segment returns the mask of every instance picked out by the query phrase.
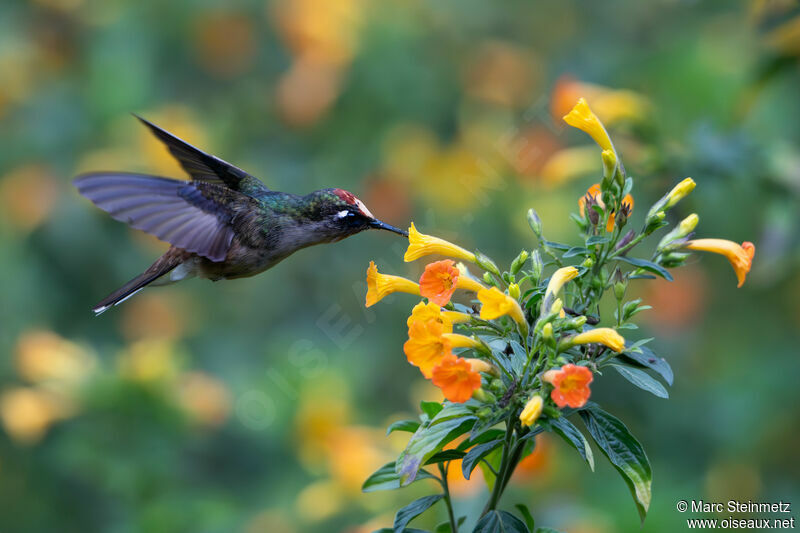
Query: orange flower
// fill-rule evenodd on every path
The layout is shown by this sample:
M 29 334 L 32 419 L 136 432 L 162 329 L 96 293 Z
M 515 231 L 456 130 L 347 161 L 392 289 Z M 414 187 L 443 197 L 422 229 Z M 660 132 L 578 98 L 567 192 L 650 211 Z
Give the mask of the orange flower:
M 421 296 L 428 298 L 430 301 L 440 306 L 446 305 L 449 301 L 456 289 L 460 274 L 459 270 L 454 265 L 454 261 L 448 259 L 431 263 L 427 265 L 419 281 Z
M 747 274 L 751 268 L 755 250 L 753 242 L 744 242 L 740 245 L 732 241 L 721 239 L 697 239 L 689 241 L 686 245 L 686 248 L 694 250 L 706 251 L 720 254 L 725 256 L 731 264 L 736 274 L 738 281 L 737 287 L 741 287 L 745 280 Z
M 452 355 L 450 342 L 444 335 L 444 325 L 436 320 L 429 320 L 425 322 L 419 321 L 412 323 L 409 329 L 409 339 L 404 345 L 404 351 L 408 360 L 412 365 L 417 366 L 426 378 L 431 378 L 433 370 L 445 356 Z
M 554 388 L 551 393 L 551 398 L 560 409 L 566 406 L 574 408 L 580 408 L 586 404 L 590 396 L 591 392 L 589 386 L 593 379 L 592 373 L 587 367 L 568 364 L 563 366 L 560 370 L 549 370 L 544 374 L 542 379 L 546 382 L 552 384 Z
M 600 184 L 594 184 L 587 190 L 587 194 L 594 198 L 599 206 L 604 208 L 605 205 L 602 199 Z M 606 228 L 608 232 L 614 231 L 615 215 L 613 211 L 609 216 Z M 633 196 L 629 194 L 624 197 L 622 204 L 628 204 L 628 208 L 631 213 L 633 209 L 634 203 Z M 578 200 L 579 211 L 582 218 L 585 214 L 585 206 L 586 200 L 584 195 Z
M 452 402 L 457 402 L 461 403 L 465 402 L 471 398 L 473 392 L 481 387 L 481 378 L 479 373 L 474 371 L 468 361 L 462 358 L 458 358 L 454 355 L 447 355 L 441 359 L 440 363 L 433 369 L 432 378 L 432 382 L 441 389 L 445 397 Z

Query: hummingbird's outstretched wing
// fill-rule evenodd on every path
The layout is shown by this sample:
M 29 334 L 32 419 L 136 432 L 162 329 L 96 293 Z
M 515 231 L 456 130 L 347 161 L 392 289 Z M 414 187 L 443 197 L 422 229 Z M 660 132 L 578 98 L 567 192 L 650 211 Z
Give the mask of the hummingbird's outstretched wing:
M 143 118 L 134 114 L 157 138 L 165 144 L 169 151 L 178 161 L 187 173 L 191 175 L 192 179 L 221 185 L 250 196 L 260 193 L 269 192 L 268 188 L 259 180 L 241 169 L 215 156 L 208 154 Z
M 77 177 L 74 182 L 80 193 L 117 220 L 124 222 L 135 228 L 151 234 L 181 249 L 192 252 L 216 262 L 224 260 L 230 247 L 234 232 L 231 222 L 237 211 L 253 200 L 245 196 L 220 185 L 171 179 L 138 174 L 116 173 L 91 173 Z

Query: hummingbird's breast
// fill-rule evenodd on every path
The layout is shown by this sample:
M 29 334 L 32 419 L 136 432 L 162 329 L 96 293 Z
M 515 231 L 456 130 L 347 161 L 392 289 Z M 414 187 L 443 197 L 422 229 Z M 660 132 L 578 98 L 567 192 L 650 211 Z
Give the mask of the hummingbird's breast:
M 242 234 L 235 235 L 224 261 L 214 262 L 198 256 L 195 269 L 197 276 L 214 280 L 239 278 L 252 276 L 269 269 L 298 250 L 313 245 L 331 241 L 327 234 L 283 219 L 280 224 L 275 224 L 262 234 L 257 236 Z

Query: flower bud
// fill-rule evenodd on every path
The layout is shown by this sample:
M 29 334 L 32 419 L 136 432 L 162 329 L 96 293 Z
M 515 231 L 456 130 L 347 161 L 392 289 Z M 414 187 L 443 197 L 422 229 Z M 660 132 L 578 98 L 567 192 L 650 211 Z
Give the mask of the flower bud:
M 588 220 L 592 226 L 596 226 L 599 223 L 600 213 L 593 208 L 598 205 L 596 197 L 588 193 L 584 198 L 586 215 Z
M 669 209 L 675 205 L 695 188 L 695 182 L 690 178 L 686 178 L 677 185 L 657 202 L 653 205 L 648 213 L 646 220 L 646 226 L 649 227 L 660 215 L 660 219 L 663 220 L 665 211 Z M 655 226 L 654 229 L 656 229 L 661 226 Z M 646 231 L 647 234 L 651 233 Z
M 616 214 L 615 223 L 617 227 L 621 229 L 625 226 L 627 222 L 631 212 L 631 208 L 629 203 L 623 202 L 618 213 Z
M 488 419 L 492 414 L 492 410 L 490 407 L 486 406 L 477 410 L 475 413 L 478 418 L 482 420 Z
M 648 235 L 665 224 L 664 220 L 665 218 L 665 211 L 659 211 L 647 217 L 645 224 L 645 235 Z
M 537 238 L 541 238 L 542 234 L 542 225 L 541 220 L 537 212 L 532 208 L 530 208 L 527 213 L 527 219 L 530 226 Z
M 495 286 L 495 281 L 493 276 L 492 276 L 490 272 L 484 272 L 483 277 L 484 282 L 491 286 Z
M 693 232 L 699 222 L 699 217 L 695 212 L 684 219 L 679 225 L 679 236 L 684 237 L 688 235 Z
M 556 314 L 560 317 L 564 318 L 563 304 L 562 300 L 558 297 L 553 303 L 551 307 L 549 313 Z
M 533 283 L 537 285 L 542 275 L 543 267 L 543 263 L 541 255 L 538 250 L 534 250 L 531 257 L 532 267 Z
M 487 256 L 477 251 L 475 255 L 475 260 L 476 264 L 486 271 L 496 275 L 500 277 L 500 272 L 498 268 L 494 262 Z
M 571 319 L 565 326 L 566 329 L 576 330 L 580 331 L 587 322 L 587 317 L 582 315 Z
M 511 283 L 508 288 L 508 292 L 510 297 L 516 299 L 514 300 L 518 300 L 520 296 L 520 289 L 519 285 L 515 283 Z
M 621 301 L 624 297 L 627 285 L 621 272 L 619 268 L 617 268 L 614 275 L 615 282 L 614 283 L 614 293 L 617 300 Z
M 680 248 L 685 243 L 686 239 L 694 230 L 699 222 L 699 218 L 697 214 L 691 214 L 682 221 L 670 232 L 661 239 L 657 249 L 662 251 Z
M 661 256 L 659 262 L 663 267 L 668 268 L 673 268 L 678 267 L 683 265 L 690 254 L 686 253 L 674 252 L 669 252 Z
M 540 395 L 536 394 L 531 396 L 522 411 L 519 417 L 522 424 L 524 426 L 530 427 L 534 425 L 536 421 L 542 413 L 544 402 L 543 398 Z
M 496 398 L 492 393 L 485 391 L 483 388 L 479 388 L 472 392 L 472 398 L 480 402 L 485 403 L 496 403 Z
M 529 256 L 529 254 L 527 251 L 523 250 L 514 260 L 511 265 L 511 274 L 517 274 L 521 269 L 523 267 Z
M 498 393 L 502 392 L 505 390 L 505 386 L 502 380 L 500 379 L 494 379 L 490 382 L 489 387 L 493 392 Z
M 601 155 L 604 169 L 603 180 L 603 185 L 610 185 L 611 181 L 613 180 L 617 170 L 617 159 L 613 150 L 603 150 Z
M 628 245 L 633 239 L 635 235 L 635 231 L 631 229 L 631 230 L 622 237 L 615 247 L 615 251 L 619 250 Z
M 666 203 L 664 207 L 664 211 L 672 207 L 685 197 L 695 188 L 696 184 L 691 178 L 686 178 L 673 188 L 668 194 Z
M 594 259 L 590 256 L 589 256 L 582 262 L 581 266 L 588 268 L 591 268 L 594 264 L 595 263 Z
M 543 326 L 542 331 L 542 336 L 545 342 L 548 346 L 555 347 L 555 340 L 554 336 L 552 323 L 549 322 Z

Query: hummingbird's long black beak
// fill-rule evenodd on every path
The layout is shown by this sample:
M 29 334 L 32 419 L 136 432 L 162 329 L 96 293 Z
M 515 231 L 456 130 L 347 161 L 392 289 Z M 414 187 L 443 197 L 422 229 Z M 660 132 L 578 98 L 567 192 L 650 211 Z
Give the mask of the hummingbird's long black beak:
M 408 237 L 408 232 L 404 230 L 397 228 L 377 219 L 373 219 L 370 223 L 370 226 L 377 229 L 382 229 L 390 231 L 396 233 L 405 237 Z

